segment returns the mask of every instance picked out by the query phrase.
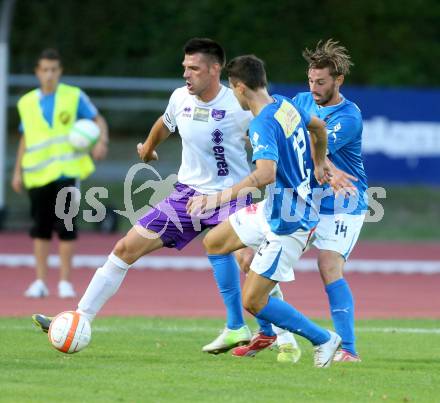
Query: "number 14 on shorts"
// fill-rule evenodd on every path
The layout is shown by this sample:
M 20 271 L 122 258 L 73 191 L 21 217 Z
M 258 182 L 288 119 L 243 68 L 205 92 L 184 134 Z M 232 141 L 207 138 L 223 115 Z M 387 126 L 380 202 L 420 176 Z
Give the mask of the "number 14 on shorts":
M 335 235 L 343 234 L 344 238 L 346 238 L 347 232 L 347 226 L 345 225 L 343 220 L 336 220 L 335 223 L 336 227 L 335 231 Z

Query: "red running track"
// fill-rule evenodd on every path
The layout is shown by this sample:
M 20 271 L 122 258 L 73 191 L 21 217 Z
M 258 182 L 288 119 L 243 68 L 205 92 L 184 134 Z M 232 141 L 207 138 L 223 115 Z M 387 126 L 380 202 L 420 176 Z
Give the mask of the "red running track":
M 101 315 L 136 315 L 155 316 L 224 317 L 224 310 L 210 271 L 131 270 L 118 293 L 103 308 Z M 346 275 L 356 299 L 356 315 L 360 318 L 440 318 L 440 274 L 425 275 L 417 274 L 367 274 L 351 273 Z M 29 300 L 22 296 L 24 290 L 34 277 L 34 271 L 28 268 L 5 268 L 1 269 L 0 302 L 0 316 L 22 316 L 37 312 L 52 314 L 75 308 L 79 299 L 61 300 L 55 296 L 58 270 L 50 270 L 48 284 L 53 296 L 38 300 Z M 283 285 L 285 298 L 306 314 L 316 317 L 329 317 L 326 297 L 318 273 L 297 273 L 295 282 Z M 436 260 L 440 259 L 440 244 L 359 243 L 355 249 L 352 258 L 389 259 Z M 119 236 L 112 235 L 84 234 L 78 244 L 78 253 L 107 254 Z M 31 242 L 25 234 L 9 234 L 1 233 L 0 238 L 0 253 L 32 253 Z M 93 270 L 85 269 L 73 270 L 72 277 L 79 295 L 84 292 L 93 274 Z M 203 253 L 200 243 L 195 241 L 184 252 L 185 256 L 197 256 Z M 155 254 L 178 256 L 184 254 L 175 250 L 163 249 Z M 314 256 L 314 251 L 307 256 Z

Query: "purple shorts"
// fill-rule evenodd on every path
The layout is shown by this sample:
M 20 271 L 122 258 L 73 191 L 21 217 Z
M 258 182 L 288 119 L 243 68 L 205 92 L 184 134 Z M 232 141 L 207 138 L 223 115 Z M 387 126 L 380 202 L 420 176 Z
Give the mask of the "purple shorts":
M 252 202 L 250 195 L 245 199 L 240 199 L 234 200 L 212 211 L 196 217 L 191 217 L 186 211 L 186 205 L 190 197 L 201 194 L 186 185 L 177 182 L 175 185 L 175 190 L 165 199 L 152 208 L 147 214 L 138 221 L 138 224 L 145 228 L 158 234 L 163 242 L 165 247 L 174 248 L 181 250 L 198 235 L 206 229 L 215 226 L 223 221 L 236 211 L 250 204 Z

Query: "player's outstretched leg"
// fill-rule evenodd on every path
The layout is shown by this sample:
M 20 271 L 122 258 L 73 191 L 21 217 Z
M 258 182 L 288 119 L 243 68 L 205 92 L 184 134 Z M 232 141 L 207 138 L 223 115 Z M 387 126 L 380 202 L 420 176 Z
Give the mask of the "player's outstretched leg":
M 111 296 L 115 294 L 125 277 L 127 271 L 130 266 L 124 262 L 112 252 L 103 266 L 97 269 L 87 289 L 79 303 L 77 311 L 88 319 L 90 324 L 104 304 Z M 31 316 L 33 321 L 44 333 L 48 331 L 52 318 L 42 314 L 35 314 Z
M 256 317 L 271 323 L 283 329 L 286 329 L 309 340 L 315 348 L 314 363 L 316 367 L 325 367 L 330 366 L 341 340 L 340 336 L 317 325 L 285 301 L 268 296 L 276 283 L 274 280 L 263 276 L 251 270 L 248 275 L 243 288 L 243 304 L 244 308 Z M 276 249 L 278 248 L 274 241 Z
M 260 318 L 256 318 L 260 328 L 258 333 L 254 335 L 249 344 L 233 349 L 232 354 L 237 357 L 254 357 L 259 352 L 274 345 L 276 342 L 279 352 L 277 358 L 277 362 L 286 362 L 295 363 L 300 359 L 301 351 L 292 333 L 287 330 L 278 327 Z M 283 300 L 283 295 L 279 286 L 277 283 L 270 293 L 270 296 Z
M 334 356 L 340 344 L 341 340 L 340 336 L 333 332 L 322 328 L 310 320 L 292 306 L 285 302 L 270 296 L 268 302 L 255 316 L 271 322 L 279 327 L 287 329 L 294 333 L 302 336 L 306 338 L 313 344 L 315 349 L 314 360 L 315 367 L 326 367 L 330 366 Z M 245 304 L 245 308 L 253 312 L 254 308 Z
M 241 301 L 240 274 L 235 258 L 232 254 L 207 255 L 213 268 L 214 276 L 225 306 L 227 315 L 227 323 L 225 328 L 219 336 L 209 344 L 203 346 L 202 351 L 213 354 L 223 353 L 237 346 L 248 343 L 252 336 L 250 330 L 245 323 L 243 314 L 243 310 Z
M 246 345 L 234 348 L 232 351 L 232 355 L 239 357 L 253 357 L 257 353 L 263 350 L 272 346 L 277 340 L 277 336 L 273 330 L 271 323 L 261 319 L 257 318 L 256 319 L 259 325 L 259 332 L 253 336 L 249 343 Z
M 104 304 L 116 293 L 125 277 L 132 263 L 142 256 L 163 246 L 162 241 L 157 237 L 150 238 L 143 236 L 143 232 L 133 227 L 124 238 L 117 242 L 113 252 L 109 255 L 103 266 L 97 269 L 85 293 L 79 302 L 77 312 L 85 316 L 91 323 Z M 48 331 L 52 318 L 42 314 L 35 314 L 31 317 L 35 324 L 41 328 L 44 332 Z
M 124 278 L 129 266 L 112 253 L 108 258 L 105 264 L 96 271 L 85 293 L 79 302 L 77 311 L 85 316 L 91 323 L 98 312 L 104 304 L 118 289 Z M 42 331 L 47 333 L 53 317 L 42 314 L 33 314 L 32 320 Z
M 209 259 L 212 266 L 216 283 L 226 308 L 227 320 L 226 327 L 216 339 L 202 348 L 202 352 L 216 354 L 225 352 L 237 346 L 249 343 L 252 336 L 250 329 L 245 324 L 243 313 L 243 308 L 241 298 L 240 273 L 236 259 L 231 253 L 244 247 L 240 240 L 232 229 L 231 225 L 228 221 L 224 221 L 208 233 L 203 242 Z
M 130 266 L 113 253 L 111 253 L 104 265 L 97 270 L 81 300 L 79 301 L 77 311 L 88 319 L 90 323 L 91 323 L 104 304 L 117 292 Z
M 277 361 L 284 363 L 294 363 L 298 362 L 301 356 L 301 350 L 293 334 L 287 330 L 278 327 L 273 324 L 273 329 L 277 336 L 277 344 L 279 352 L 277 356 Z M 269 295 L 273 297 L 284 301 L 284 297 L 280 287 L 279 282 L 273 289 Z

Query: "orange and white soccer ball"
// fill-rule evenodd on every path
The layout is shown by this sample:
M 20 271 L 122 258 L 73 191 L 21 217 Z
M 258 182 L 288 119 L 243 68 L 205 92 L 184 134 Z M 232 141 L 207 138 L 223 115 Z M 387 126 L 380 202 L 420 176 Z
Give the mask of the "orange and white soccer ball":
M 78 352 L 87 347 L 91 340 L 91 325 L 87 318 L 75 311 L 66 311 L 59 314 L 52 320 L 48 332 L 48 337 L 51 344 L 58 350 L 64 353 L 70 354 Z

